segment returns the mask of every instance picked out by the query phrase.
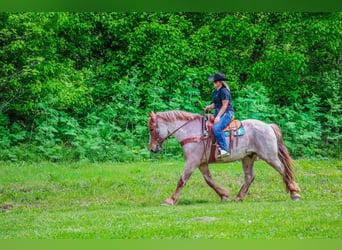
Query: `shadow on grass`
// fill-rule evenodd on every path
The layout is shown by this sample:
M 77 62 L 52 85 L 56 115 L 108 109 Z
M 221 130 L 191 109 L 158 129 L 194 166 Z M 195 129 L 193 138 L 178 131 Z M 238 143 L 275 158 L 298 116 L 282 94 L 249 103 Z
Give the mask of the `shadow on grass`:
M 198 199 L 182 199 L 178 201 L 177 205 L 185 205 L 183 206 L 190 205 L 203 204 L 207 204 L 212 203 L 212 202 L 208 200 Z

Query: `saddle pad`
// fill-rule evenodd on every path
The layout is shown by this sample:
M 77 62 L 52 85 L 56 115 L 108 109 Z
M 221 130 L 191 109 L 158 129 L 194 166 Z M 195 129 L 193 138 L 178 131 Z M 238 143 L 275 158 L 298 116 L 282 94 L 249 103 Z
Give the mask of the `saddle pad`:
M 232 131 L 234 132 L 234 136 L 240 136 L 245 134 L 245 130 L 244 127 L 240 127 L 238 130 Z M 226 137 L 230 136 L 231 132 L 230 134 L 230 131 L 225 131 L 224 133 Z

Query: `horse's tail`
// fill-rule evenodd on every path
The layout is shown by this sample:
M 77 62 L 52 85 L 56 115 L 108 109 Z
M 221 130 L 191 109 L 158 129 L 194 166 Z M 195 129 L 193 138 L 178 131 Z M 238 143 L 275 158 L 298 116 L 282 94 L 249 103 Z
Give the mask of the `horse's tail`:
M 278 152 L 278 156 L 280 160 L 284 166 L 284 173 L 283 177 L 286 184 L 286 188 L 289 192 L 289 190 L 293 191 L 300 192 L 300 189 L 294 180 L 294 176 L 293 171 L 291 165 L 292 161 L 293 161 L 289 154 L 288 150 L 283 141 L 281 129 L 275 124 L 270 124 L 277 138 Z

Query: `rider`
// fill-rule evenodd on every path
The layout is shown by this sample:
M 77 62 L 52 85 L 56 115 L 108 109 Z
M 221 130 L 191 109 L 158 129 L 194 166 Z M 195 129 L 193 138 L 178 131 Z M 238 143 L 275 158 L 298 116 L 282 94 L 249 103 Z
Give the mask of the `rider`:
M 223 73 L 218 72 L 208 77 L 208 80 L 214 82 L 215 89 L 213 93 L 213 103 L 205 107 L 205 112 L 215 109 L 214 117 L 215 117 L 213 128 L 214 134 L 220 146 L 220 151 L 221 157 L 229 156 L 229 149 L 225 137 L 223 130 L 230 122 L 233 118 L 234 114 L 234 109 L 232 104 L 232 100 L 230 90 L 226 82 L 224 81 L 228 80 Z

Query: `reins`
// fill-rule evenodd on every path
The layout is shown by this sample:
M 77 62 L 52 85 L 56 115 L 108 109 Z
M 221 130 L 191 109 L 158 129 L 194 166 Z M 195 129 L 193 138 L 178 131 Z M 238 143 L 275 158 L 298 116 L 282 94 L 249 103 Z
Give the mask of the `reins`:
M 177 132 L 179 130 L 185 126 L 190 122 L 194 120 L 190 120 L 186 122 L 176 129 L 170 133 L 164 138 L 161 137 L 159 133 L 158 122 L 158 115 L 156 115 L 156 130 L 158 135 L 159 136 L 155 139 L 161 144 L 171 136 Z

